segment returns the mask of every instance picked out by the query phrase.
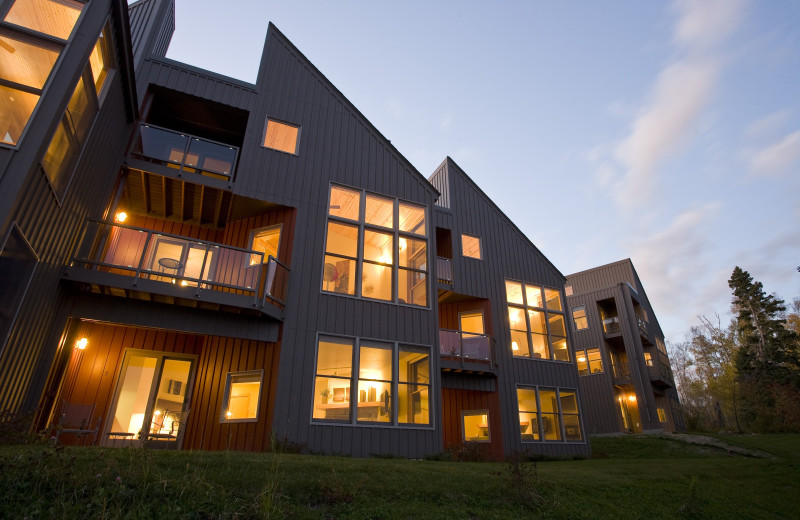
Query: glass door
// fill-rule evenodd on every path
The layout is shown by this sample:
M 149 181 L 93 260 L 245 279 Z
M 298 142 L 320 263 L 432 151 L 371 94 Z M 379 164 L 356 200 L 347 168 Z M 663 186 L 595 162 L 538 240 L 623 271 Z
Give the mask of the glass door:
M 150 446 L 158 447 L 158 445 L 179 447 L 188 414 L 190 388 L 193 377 L 194 359 L 170 355 L 138 351 L 128 351 L 122 366 L 108 421 L 108 430 L 104 438 L 106 445 L 138 445 L 146 439 Z

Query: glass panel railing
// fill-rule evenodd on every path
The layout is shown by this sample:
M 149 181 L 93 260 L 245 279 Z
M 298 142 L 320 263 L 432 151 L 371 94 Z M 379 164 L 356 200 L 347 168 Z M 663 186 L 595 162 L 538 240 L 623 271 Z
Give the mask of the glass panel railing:
M 460 358 L 467 361 L 487 362 L 491 363 L 493 360 L 492 343 L 490 336 L 443 329 L 439 329 L 440 349 L 441 356 Z
M 462 354 L 460 333 L 457 331 L 439 329 L 440 349 L 440 354 L 444 356 L 461 357 Z
M 440 257 L 436 257 L 436 266 L 437 278 L 439 282 L 445 283 L 452 284 L 453 280 L 452 265 L 452 260 L 447 258 Z
M 148 124 L 141 124 L 135 140 L 131 149 L 131 154 L 141 158 L 179 168 L 183 171 L 194 173 L 208 173 L 228 178 L 232 176 L 235 169 L 239 148 Z
M 646 335 L 648 334 L 647 325 L 646 321 L 642 318 L 638 316 L 636 316 L 637 324 L 642 334 Z
M 73 266 L 82 265 L 88 269 L 162 282 L 166 284 L 195 289 L 195 295 L 199 296 L 201 291 L 215 291 L 253 297 L 253 304 L 266 303 L 282 306 L 286 296 L 289 268 L 271 257 L 265 263 L 263 253 L 210 242 L 197 241 L 193 239 L 120 224 L 89 220 L 72 261 Z
M 602 321 L 604 333 L 616 333 L 620 331 L 619 325 L 619 321 L 618 317 L 609 317 L 611 318 L 606 318 Z

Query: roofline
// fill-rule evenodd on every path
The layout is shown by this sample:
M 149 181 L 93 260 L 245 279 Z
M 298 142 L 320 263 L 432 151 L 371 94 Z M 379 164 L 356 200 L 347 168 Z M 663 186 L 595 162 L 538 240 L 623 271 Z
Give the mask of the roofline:
M 553 269 L 566 281 L 566 277 L 532 241 L 519 228 L 494 202 L 469 176 L 452 158 L 448 155 L 434 171 L 434 173 L 446 164 L 451 164 L 458 169 L 461 174 L 467 181 L 490 205 L 506 222 L 510 224 L 515 231 L 542 257 L 549 266 Z
M 343 100 L 349 109 L 355 113 L 369 129 L 376 133 L 399 159 L 418 176 L 426 188 L 437 198 L 441 195 L 439 192 L 419 171 L 371 122 L 329 79 L 301 52 L 275 24 L 270 21 L 268 25 L 268 29 L 266 39 L 273 34 L 290 47 L 307 66 L 337 95 Z M 264 58 L 262 53 L 262 63 Z
M 619 264 L 625 263 L 625 262 L 629 263 L 635 272 L 635 268 L 633 268 L 633 264 L 630 258 L 626 258 L 621 260 L 611 262 L 590 268 L 574 273 L 567 275 L 567 279 L 568 278 L 584 274 L 604 268 Z M 638 277 L 638 273 L 636 273 L 637 279 Z

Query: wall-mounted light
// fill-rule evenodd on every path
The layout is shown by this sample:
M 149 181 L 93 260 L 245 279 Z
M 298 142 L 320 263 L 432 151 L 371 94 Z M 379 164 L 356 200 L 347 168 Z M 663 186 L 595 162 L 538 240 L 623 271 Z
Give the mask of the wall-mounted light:
M 226 416 L 229 420 L 233 415 L 233 413 L 231 411 L 227 411 L 226 414 Z
M 88 344 L 88 339 L 84 337 L 78 340 L 75 345 L 79 350 L 84 350 Z
M 124 223 L 128 216 L 126 212 L 124 211 L 119 211 L 115 216 L 115 222 L 120 223 Z
M 632 394 L 628 396 L 628 400 L 631 402 L 636 402 L 636 396 Z

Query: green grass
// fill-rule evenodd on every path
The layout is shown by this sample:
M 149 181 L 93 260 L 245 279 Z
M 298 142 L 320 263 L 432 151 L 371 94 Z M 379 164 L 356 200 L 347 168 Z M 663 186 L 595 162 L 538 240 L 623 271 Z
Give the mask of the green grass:
M 138 449 L 69 448 L 61 450 L 46 446 L 0 446 L 0 518 L 419 518 L 444 519 L 577 518 L 642 519 L 703 518 L 792 518 L 800 511 L 800 435 L 720 436 L 725 442 L 772 453 L 772 459 L 727 454 L 724 450 L 650 436 L 632 436 L 592 439 L 594 459 L 510 464 L 416 461 L 397 459 L 356 459 L 309 455 L 190 452 L 162 452 Z

